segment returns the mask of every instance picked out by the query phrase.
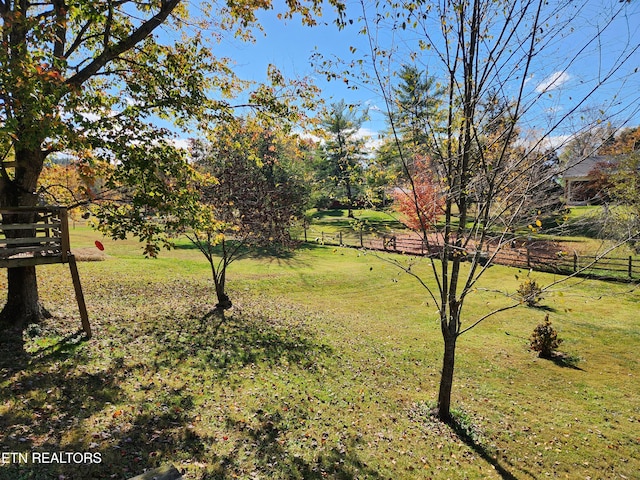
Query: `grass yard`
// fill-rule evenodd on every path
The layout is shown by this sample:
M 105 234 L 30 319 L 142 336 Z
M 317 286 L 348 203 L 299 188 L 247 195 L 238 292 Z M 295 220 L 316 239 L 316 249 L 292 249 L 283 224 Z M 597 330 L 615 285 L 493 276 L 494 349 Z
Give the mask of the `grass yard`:
M 377 257 L 351 249 L 307 246 L 289 256 L 250 258 L 231 264 L 228 289 L 235 306 L 223 321 L 208 314 L 216 302 L 205 259 L 187 244 L 154 260 L 144 260 L 137 243 L 104 241 L 108 260 L 78 264 L 95 337 L 85 342 L 72 335 L 80 326 L 67 267 L 47 266 L 39 268 L 41 295 L 56 316 L 26 333 L 23 352 L 16 361 L 15 345 L 0 343 L 0 440 L 3 452 L 99 452 L 102 462 L 82 465 L 0 464 L 0 479 L 125 479 L 167 462 L 184 471 L 186 479 L 534 479 L 545 478 L 594 479 L 636 478 L 640 469 L 640 388 L 637 350 L 640 345 L 640 293 L 631 286 L 580 280 L 558 286 L 539 309 L 524 307 L 496 316 L 460 339 L 453 399 L 461 427 L 457 432 L 432 420 L 428 413 L 437 393 L 442 347 L 435 309 L 417 283 Z M 501 306 L 506 300 L 495 287 L 514 293 L 524 272 L 495 265 L 464 308 L 470 322 L 489 307 Z M 526 348 L 529 335 L 547 312 L 564 341 L 561 350 L 581 360 L 572 367 L 539 359 Z M 90 247 L 98 236 L 83 227 L 72 231 L 72 246 Z M 547 284 L 554 276 L 536 273 L 536 280 Z M 418 267 L 429 277 L 427 263 Z
M 347 210 L 321 210 L 311 209 L 307 214 L 313 228 L 326 230 L 329 234 L 338 231 L 357 231 L 362 228 L 365 233 L 370 232 L 375 232 L 381 234 L 395 232 L 403 232 L 408 231 L 407 227 L 403 224 L 401 215 L 393 210 L 353 209 L 354 218 L 349 218 L 347 214 Z

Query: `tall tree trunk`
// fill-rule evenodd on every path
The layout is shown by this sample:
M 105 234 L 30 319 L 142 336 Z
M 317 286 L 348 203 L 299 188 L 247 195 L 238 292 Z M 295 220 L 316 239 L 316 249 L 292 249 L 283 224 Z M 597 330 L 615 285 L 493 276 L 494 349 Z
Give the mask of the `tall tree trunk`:
M 442 372 L 440 382 L 437 407 L 437 415 L 440 420 L 446 423 L 450 423 L 452 418 L 450 410 L 455 362 L 455 353 L 457 336 L 448 333 L 443 336 L 444 340 L 444 352 Z
M 7 270 L 8 288 L 7 301 L 3 309 L 0 313 L 0 321 L 7 327 L 13 329 L 22 329 L 30 323 L 35 323 L 39 321 L 43 318 L 49 317 L 50 313 L 40 303 L 39 298 L 35 267 L 25 267 L 11 268 Z
M 40 302 L 39 297 L 35 266 L 11 268 L 7 270 L 8 290 L 6 303 L 0 314 L 0 324 L 9 329 L 20 329 L 31 323 L 37 322 L 50 315 Z M 15 148 L 15 157 L 16 163 L 14 179 L 2 178 L 0 182 L 0 207 L 12 207 L 35 206 L 37 202 L 36 188 L 38 179 L 44 163 L 45 153 L 39 148 L 22 148 L 16 143 Z M 34 221 L 33 215 L 8 215 L 3 217 L 3 222 L 12 223 L 29 223 Z M 22 230 L 22 235 L 29 235 L 29 230 Z

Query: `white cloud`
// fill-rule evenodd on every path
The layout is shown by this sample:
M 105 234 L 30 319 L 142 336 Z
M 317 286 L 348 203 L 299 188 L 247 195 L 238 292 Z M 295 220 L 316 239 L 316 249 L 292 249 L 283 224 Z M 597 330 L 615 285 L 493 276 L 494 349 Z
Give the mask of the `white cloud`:
M 518 139 L 516 143 L 519 146 L 526 149 L 531 149 L 539 151 L 553 150 L 557 151 L 564 147 L 568 141 L 572 138 L 570 135 L 560 135 L 540 137 L 538 133 L 534 131 L 530 131 L 526 136 Z
M 383 144 L 383 140 L 378 132 L 372 130 L 367 128 L 360 128 L 354 135 L 356 138 L 365 140 L 365 148 L 369 151 L 373 152 Z
M 134 99 L 130 97 L 126 97 L 126 99 L 125 99 L 128 106 L 140 106 L 144 105 L 144 102 L 137 100 Z
M 190 139 L 186 138 L 177 138 L 176 139 L 172 139 L 169 143 L 173 144 L 173 146 L 179 149 L 181 149 L 188 150 L 190 146 Z
M 353 135 L 355 139 L 364 140 L 365 144 L 365 149 L 370 152 L 373 152 L 383 144 L 383 140 L 378 132 L 367 128 L 361 128 Z M 307 132 L 300 132 L 299 134 L 301 138 L 306 139 L 310 139 L 318 143 L 322 143 L 325 141 L 323 139 L 311 133 Z
M 573 136 L 567 135 L 556 135 L 554 136 L 550 136 L 546 137 L 542 140 L 541 145 L 544 149 L 559 150 L 563 148 Z
M 358 139 L 369 139 L 373 137 L 377 137 L 377 132 L 372 131 L 371 129 L 365 128 L 360 128 L 359 130 L 355 132 L 354 137 Z
M 321 143 L 323 140 L 318 136 L 306 131 L 297 131 L 298 136 L 303 139 L 308 139 L 316 143 Z
M 383 112 L 383 111 L 376 103 L 375 104 L 373 99 L 369 99 L 364 102 L 364 104 L 367 110 L 371 112 L 371 111 L 376 112 Z
M 539 83 L 535 89 L 536 93 L 545 93 L 549 91 L 554 90 L 559 88 L 570 80 L 571 76 L 565 71 L 557 71 L 552 74 Z

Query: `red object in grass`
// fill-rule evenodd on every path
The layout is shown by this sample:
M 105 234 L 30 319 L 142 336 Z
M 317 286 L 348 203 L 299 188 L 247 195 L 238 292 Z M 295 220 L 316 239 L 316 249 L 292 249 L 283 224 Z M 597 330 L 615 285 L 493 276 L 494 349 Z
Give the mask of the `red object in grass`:
M 104 251 L 104 246 L 100 241 L 96 240 L 95 242 L 95 246 L 101 251 Z

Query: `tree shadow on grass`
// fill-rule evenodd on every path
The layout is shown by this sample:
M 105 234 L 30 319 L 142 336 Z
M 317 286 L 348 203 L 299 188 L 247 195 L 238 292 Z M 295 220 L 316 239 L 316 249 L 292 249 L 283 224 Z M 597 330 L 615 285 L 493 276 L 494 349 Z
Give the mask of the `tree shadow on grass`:
M 332 218 L 346 218 L 346 210 L 342 209 L 319 209 L 310 216 L 315 219 Z
M 53 353 L 46 349 L 17 368 L 2 369 L 0 383 L 0 406 L 5 406 L 0 417 L 0 443 L 5 451 L 16 452 L 27 456 L 31 459 L 34 452 L 59 452 L 64 451 L 87 452 L 86 443 L 70 451 L 66 446 L 68 439 L 76 435 L 80 425 L 89 418 L 101 412 L 110 405 L 118 402 L 121 396 L 120 380 L 123 373 L 112 364 L 100 371 L 88 372 L 65 355 Z M 8 463 L 0 465 L 0 479 L 39 479 L 60 478 L 52 473 L 59 468 L 48 463 L 40 463 L 28 459 L 27 463 Z M 88 479 L 95 477 L 77 475 L 63 477 Z M 66 469 L 72 472 L 77 469 L 77 465 L 66 465 Z
M 581 371 L 585 371 L 577 365 L 580 361 L 579 357 L 571 355 L 561 352 L 553 351 L 550 356 L 546 357 L 539 357 L 539 358 L 553 362 L 556 365 L 563 368 L 568 368 Z
M 595 238 L 601 238 L 602 234 L 602 212 L 592 212 L 578 218 L 567 220 L 561 227 L 563 236 Z M 573 240 L 571 241 L 584 242 L 584 240 Z
M 276 245 L 257 247 L 242 247 L 238 254 L 234 255 L 234 261 L 245 259 L 269 260 L 287 265 L 308 265 L 308 262 L 301 260 L 299 253 L 302 252 L 312 251 L 322 247 L 319 245 L 315 245 L 311 243 L 295 240 L 289 247 L 283 247 Z M 181 244 L 174 247 L 177 250 L 199 250 L 194 244 Z M 222 252 L 220 246 L 216 246 L 213 250 L 214 256 L 221 257 Z
M 457 409 L 451 411 L 451 418 L 449 422 L 443 422 L 438 418 L 436 407 L 427 403 L 419 403 L 409 412 L 414 421 L 422 422 L 432 435 L 444 438 L 456 443 L 462 442 L 492 467 L 502 480 L 514 480 L 518 478 L 510 469 L 517 469 L 530 478 L 535 478 L 534 474 L 512 464 L 507 460 L 500 461 L 492 448 L 486 445 L 482 434 L 478 426 L 474 422 L 472 417 L 465 412 Z
M 465 422 L 455 416 L 449 425 L 459 439 L 463 442 L 484 460 L 491 465 L 503 480 L 517 480 L 517 477 L 504 466 L 498 460 L 477 438 L 473 431 Z
M 553 313 L 557 313 L 558 311 L 555 307 L 544 305 L 535 305 L 528 307 L 531 308 L 541 311 Z
M 30 337 L 38 336 L 39 325 L 35 324 L 23 329 L 9 329 L 3 330 L 0 340 L 0 370 L 4 372 L 13 372 L 24 369 L 36 362 L 46 361 L 50 358 L 56 360 L 63 360 L 68 357 L 72 357 L 82 346 L 83 342 L 87 340 L 85 332 L 81 330 L 66 335 L 48 339 L 47 344 L 40 344 L 39 348 L 25 351 L 25 336 Z
M 271 366 L 284 363 L 295 364 L 304 369 L 313 369 L 323 356 L 330 354 L 330 347 L 318 343 L 304 330 L 273 316 L 256 313 L 246 314 L 242 312 L 224 313 L 216 312 L 196 313 L 187 321 L 179 324 L 168 322 L 159 322 L 150 334 L 159 347 L 154 363 L 156 367 L 167 367 L 188 361 L 191 368 L 202 369 L 217 377 L 227 377 L 235 371 L 251 364 L 260 364 Z
M 40 337 L 26 338 L 31 349 L 26 354 L 20 342 L 16 348 L 25 354 L 22 360 L 2 358 L 7 367 L 0 370 L 0 439 L 5 450 L 15 452 L 79 452 L 99 455 L 100 462 L 46 464 L 38 463 L 0 465 L 0 480 L 21 478 L 82 480 L 112 478 L 128 478 L 165 463 L 195 469 L 211 478 L 233 478 L 225 466 L 232 461 L 237 469 L 247 469 L 246 458 L 232 456 L 241 454 L 255 459 L 264 475 L 271 473 L 268 456 L 275 451 L 284 456 L 283 468 L 303 478 L 326 478 L 321 472 L 329 472 L 332 478 L 357 478 L 350 470 L 366 471 L 366 466 L 352 455 L 355 450 L 330 449 L 304 460 L 279 445 L 269 446 L 275 430 L 283 431 L 287 425 L 272 426 L 273 419 L 260 417 L 260 426 L 251 433 L 229 419 L 227 426 L 247 441 L 245 450 L 227 455 L 217 452 L 221 441 L 210 426 L 194 427 L 205 414 L 202 405 L 207 402 L 207 385 L 222 382 L 232 389 L 242 381 L 235 373 L 247 366 L 256 365 L 302 369 L 316 373 L 332 350 L 318 341 L 304 325 L 305 312 L 288 312 L 282 305 L 260 303 L 221 317 L 209 315 L 203 308 L 177 312 L 174 316 L 150 315 L 144 319 L 118 320 L 117 328 L 111 328 L 86 344 L 73 335 L 58 339 L 48 331 Z M 373 471 L 366 477 L 376 478 Z
M 352 480 L 358 478 L 376 479 L 383 478 L 376 470 L 368 466 L 357 454 L 360 440 L 352 436 L 346 436 L 330 445 L 326 435 L 319 439 L 303 437 L 304 445 L 298 445 L 295 453 L 290 446 L 291 442 L 287 437 L 287 413 L 283 411 L 267 412 L 259 408 L 253 415 L 254 421 L 250 424 L 227 417 L 227 429 L 239 433 L 229 453 L 216 458 L 217 469 L 203 477 L 206 480 L 221 480 L 233 478 L 244 478 L 249 472 L 243 471 L 241 456 L 247 445 L 251 446 L 252 463 L 254 470 L 253 474 L 275 475 L 279 478 L 318 480 L 328 478 L 342 480 Z
M 261 246 L 239 245 L 237 241 L 228 238 L 225 242 L 228 250 L 233 250 L 238 247 L 237 253 L 233 256 L 236 258 L 256 258 L 267 257 L 290 258 L 295 255 L 295 249 L 281 246 L 276 244 Z M 173 248 L 177 250 L 194 250 L 199 251 L 198 246 L 190 242 L 175 245 Z M 222 244 L 212 246 L 212 252 L 216 255 L 221 256 L 222 252 Z
M 12 451 L 25 452 L 66 452 L 79 453 L 90 458 L 77 462 L 64 462 L 13 464 L 0 466 L 0 479 L 51 479 L 82 480 L 116 478 L 121 479 L 129 478 L 166 463 L 178 465 L 182 462 L 205 462 L 208 458 L 207 449 L 215 443 L 215 439 L 196 433 L 193 428 L 195 409 L 192 395 L 184 389 L 166 389 L 159 393 L 151 393 L 148 398 L 125 409 L 112 407 L 106 409 L 103 421 L 97 424 L 94 431 L 87 432 L 78 426 L 79 421 L 73 424 L 73 431 L 69 425 L 73 422 L 63 422 L 61 430 L 68 438 L 61 447 L 62 440 L 34 448 L 30 446 L 20 445 L 12 447 Z
M 389 225 L 395 227 L 404 228 L 404 225 L 396 218 L 387 212 L 384 216 L 389 218 L 381 218 L 383 215 L 379 215 L 374 218 L 366 214 L 359 209 L 354 210 L 354 218 L 349 218 L 347 215 L 346 210 L 336 209 L 328 209 L 326 210 L 318 210 L 311 215 L 312 220 L 321 223 L 324 221 L 332 225 L 337 225 L 341 223 L 348 224 L 352 223 L 355 220 L 362 219 L 373 225 L 380 226 L 385 226 Z
M 102 432 L 96 441 L 103 460 L 100 465 L 85 465 L 79 474 L 68 467 L 60 467 L 55 472 L 71 479 L 108 478 L 128 478 L 165 463 L 187 469 L 186 477 L 195 472 L 202 479 L 225 479 L 275 475 L 279 478 L 322 479 L 381 478 L 378 474 L 357 457 L 356 438 L 347 438 L 331 447 L 317 443 L 311 454 L 299 455 L 300 450 L 282 441 L 283 437 L 303 437 L 299 410 L 271 404 L 271 414 L 261 410 L 239 412 L 227 405 L 218 405 L 214 429 L 202 418 L 210 415 L 201 408 L 207 397 L 198 397 L 196 391 L 206 387 L 207 381 L 222 382 L 233 387 L 235 380 L 233 373 L 249 365 L 276 366 L 283 364 L 290 368 L 312 370 L 331 352 L 330 348 L 317 342 L 312 333 L 294 324 L 294 319 L 268 313 L 243 312 L 221 315 L 194 311 L 185 322 L 156 322 L 153 329 L 138 333 L 144 334 L 147 342 L 153 342 L 157 348 L 145 364 L 128 365 L 129 375 L 140 383 L 140 398 L 116 417 L 109 412 L 110 429 L 105 429 L 110 436 L 102 439 Z M 176 388 L 156 382 L 163 372 L 179 374 L 184 385 Z M 80 441 L 68 448 L 84 448 Z M 208 378 L 198 385 L 196 378 Z M 300 430 L 292 435 L 290 428 Z
M 31 363 L 36 362 L 41 362 L 61 360 L 74 357 L 83 347 L 83 342 L 86 341 L 86 335 L 81 329 L 78 332 L 67 335 L 59 339 L 57 339 L 47 345 L 43 345 L 38 349 L 30 352 L 31 359 Z
M 10 371 L 19 370 L 26 367 L 31 356 L 25 350 L 25 343 L 22 329 L 5 329 L 0 337 L 0 371 Z

